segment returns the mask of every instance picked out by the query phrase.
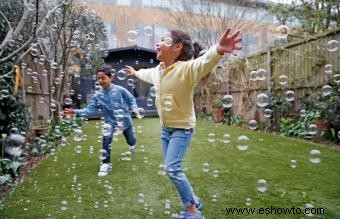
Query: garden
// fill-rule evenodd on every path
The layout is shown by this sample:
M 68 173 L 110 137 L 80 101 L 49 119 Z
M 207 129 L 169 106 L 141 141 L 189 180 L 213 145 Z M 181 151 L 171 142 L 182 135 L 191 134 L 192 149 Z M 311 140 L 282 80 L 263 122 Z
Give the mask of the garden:
M 82 2 L 64 0 L 52 1 L 27 1 L 5 0 L 0 7 L 0 218 L 178 218 L 183 207 L 175 188 L 165 174 L 160 144 L 160 126 L 158 116 L 144 116 L 141 120 L 133 119 L 133 130 L 137 140 L 137 152 L 131 153 L 122 134 L 117 131 L 112 143 L 112 170 L 106 177 L 98 177 L 99 164 L 105 159 L 101 150 L 104 122 L 101 117 L 87 119 L 63 114 L 64 108 L 85 108 L 91 95 L 100 89 L 93 70 L 102 65 L 110 49 L 108 45 L 110 30 L 97 12 Z M 330 2 L 311 3 L 299 0 L 299 5 L 270 4 L 267 9 L 275 15 L 279 23 L 273 26 L 271 30 L 276 39 L 265 49 L 250 55 L 222 60 L 195 88 L 193 97 L 197 122 L 194 135 L 183 163 L 183 168 L 197 194 L 203 201 L 203 215 L 207 218 L 340 218 L 340 173 L 340 76 L 339 49 L 340 33 L 337 4 Z M 141 115 L 154 107 L 155 94 L 152 86 L 145 96 L 145 108 L 139 108 Z M 120 83 L 126 82 L 128 86 L 134 86 L 136 78 L 128 77 L 124 71 L 112 69 Z M 94 91 L 86 97 L 81 95 L 85 80 L 90 81 Z M 131 38 L 131 30 L 126 33 L 128 43 L 135 44 L 137 35 Z M 142 28 L 143 38 L 153 37 Z M 199 34 L 194 36 L 204 42 L 209 41 Z M 139 65 L 143 61 L 136 60 L 134 64 Z M 244 41 L 252 39 L 245 36 Z

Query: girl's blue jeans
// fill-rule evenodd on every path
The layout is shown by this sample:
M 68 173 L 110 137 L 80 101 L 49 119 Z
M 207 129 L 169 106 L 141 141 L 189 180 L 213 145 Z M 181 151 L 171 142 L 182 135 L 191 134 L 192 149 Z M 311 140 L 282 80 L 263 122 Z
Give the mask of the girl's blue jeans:
M 102 146 L 103 148 L 106 152 L 106 156 L 104 160 L 101 162 L 106 163 L 110 163 L 111 151 L 111 144 L 113 137 L 113 129 L 111 134 L 103 137 L 103 144 Z M 128 145 L 131 146 L 135 145 L 136 143 L 136 139 L 133 132 L 132 126 L 130 126 L 122 132 L 125 138 Z
M 195 203 L 193 194 L 193 190 L 186 176 L 181 167 L 181 164 L 190 142 L 194 131 L 194 129 L 190 129 L 168 128 L 162 127 L 161 134 L 161 138 L 163 158 L 165 167 L 164 167 L 167 174 L 170 179 L 175 186 L 185 207 L 189 207 Z

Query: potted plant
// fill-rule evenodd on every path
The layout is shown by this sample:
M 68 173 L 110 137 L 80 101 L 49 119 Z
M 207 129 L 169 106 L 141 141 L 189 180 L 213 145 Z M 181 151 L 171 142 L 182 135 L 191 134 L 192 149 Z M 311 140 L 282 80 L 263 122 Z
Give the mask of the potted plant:
M 223 99 L 222 95 L 218 95 L 220 94 L 216 95 L 213 101 L 212 102 L 212 112 L 213 120 L 217 123 L 222 122 L 224 118 L 224 114 Z
M 49 128 L 49 124 L 48 120 L 41 115 L 38 115 L 37 120 L 37 125 L 33 128 L 37 136 L 38 136 L 48 133 Z

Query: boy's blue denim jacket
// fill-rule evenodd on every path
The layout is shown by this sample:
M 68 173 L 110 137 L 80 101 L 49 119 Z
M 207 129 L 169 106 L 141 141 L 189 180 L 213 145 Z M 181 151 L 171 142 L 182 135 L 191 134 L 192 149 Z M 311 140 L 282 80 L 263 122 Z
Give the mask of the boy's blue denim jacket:
M 87 117 L 93 114 L 98 110 L 101 110 L 105 119 L 105 122 L 115 127 L 119 124 L 117 123 L 122 121 L 123 129 L 124 130 L 132 125 L 131 115 L 129 110 L 132 110 L 134 112 L 138 111 L 138 107 L 136 101 L 134 97 L 128 90 L 121 86 L 112 84 L 112 87 L 107 89 L 101 89 L 97 91 L 91 99 L 91 100 L 87 107 L 83 109 L 79 109 L 75 110 L 77 116 Z

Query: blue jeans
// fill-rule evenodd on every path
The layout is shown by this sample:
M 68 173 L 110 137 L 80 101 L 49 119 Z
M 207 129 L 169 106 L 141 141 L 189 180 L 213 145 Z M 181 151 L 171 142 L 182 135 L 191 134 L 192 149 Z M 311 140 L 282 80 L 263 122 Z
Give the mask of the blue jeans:
M 101 162 L 106 163 L 110 163 L 111 151 L 111 144 L 113 137 L 113 133 L 114 129 L 113 128 L 111 134 L 107 136 L 103 136 L 103 144 L 102 146 L 106 153 L 105 155 L 107 155 L 105 159 Z M 122 132 L 125 138 L 128 145 L 131 146 L 135 145 L 136 143 L 136 139 L 134 136 L 132 126 L 130 126 Z
M 161 138 L 163 158 L 165 167 L 164 167 L 167 174 L 170 179 L 175 186 L 185 207 L 188 207 L 194 204 L 195 202 L 193 194 L 193 190 L 186 176 L 181 167 L 181 163 L 183 159 L 188 147 L 194 131 L 194 129 L 166 128 L 162 127 L 161 134 Z

